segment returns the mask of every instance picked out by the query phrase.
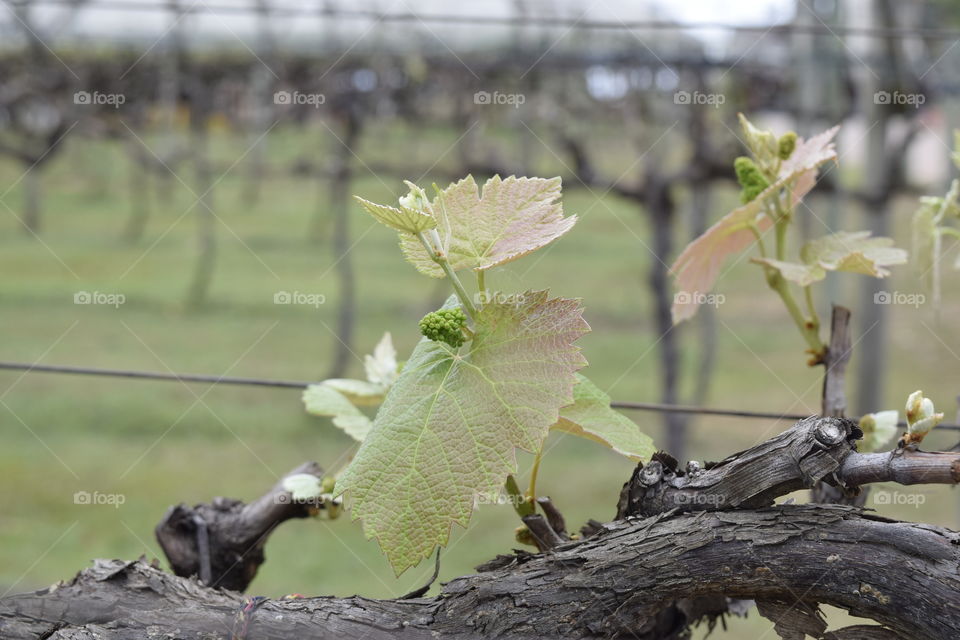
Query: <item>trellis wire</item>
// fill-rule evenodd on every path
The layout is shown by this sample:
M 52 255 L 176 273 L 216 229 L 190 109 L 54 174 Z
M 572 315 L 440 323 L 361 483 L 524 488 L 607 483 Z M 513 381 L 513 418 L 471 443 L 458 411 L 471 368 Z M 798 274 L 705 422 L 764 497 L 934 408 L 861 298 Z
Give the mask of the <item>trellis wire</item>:
M 303 389 L 320 381 L 284 380 L 202 374 L 188 374 L 153 372 L 149 371 L 24 363 L 20 362 L 0 361 L 0 370 L 23 371 L 27 373 L 43 373 L 66 374 L 167 381 L 178 381 L 182 383 L 209 383 L 214 384 L 276 388 Z M 752 419 L 797 420 L 807 418 L 810 414 L 752 411 L 644 402 L 612 401 L 611 406 L 619 409 L 630 410 L 746 418 Z M 960 424 L 941 424 L 936 428 L 960 431 Z M 907 426 L 902 420 L 899 426 Z

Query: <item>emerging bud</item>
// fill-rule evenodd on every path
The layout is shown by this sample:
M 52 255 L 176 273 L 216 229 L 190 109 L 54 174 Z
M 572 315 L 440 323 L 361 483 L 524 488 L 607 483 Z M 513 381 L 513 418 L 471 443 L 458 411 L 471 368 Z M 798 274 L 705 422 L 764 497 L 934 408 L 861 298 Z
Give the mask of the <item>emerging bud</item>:
M 536 547 L 537 545 L 536 541 L 532 533 L 526 525 L 521 525 L 515 529 L 515 539 L 518 543 Z
M 906 405 L 906 417 L 908 424 L 911 424 L 919 419 L 922 408 L 923 395 L 921 390 L 918 390 L 909 395 Z
M 789 131 L 778 138 L 778 155 L 781 160 L 787 160 L 796 148 L 797 135 L 794 131 Z
M 324 516 L 330 520 L 335 520 L 341 515 L 343 510 L 341 498 L 335 498 L 330 494 L 325 494 L 322 496 L 324 509 L 318 514 Z
M 918 390 L 909 396 L 906 405 L 906 417 L 908 425 L 908 433 L 904 441 L 908 444 L 921 442 L 928 432 L 945 418 L 943 413 L 936 413 L 932 400 L 923 396 L 922 391 Z
M 753 200 L 769 186 L 769 182 L 759 169 L 751 158 L 742 156 L 735 159 L 734 166 L 738 181 L 742 187 L 741 196 L 741 201 L 745 204 Z
M 878 450 L 893 438 L 896 433 L 899 416 L 898 411 L 892 410 L 867 414 L 860 418 L 859 426 L 864 434 L 859 449 L 864 452 L 873 452 Z
M 760 170 L 767 176 L 771 178 L 776 175 L 777 168 L 779 164 L 779 145 L 777 137 L 771 132 L 757 128 L 745 118 L 742 113 L 738 115 L 743 132 L 743 139 L 754 158 Z
M 328 476 L 324 476 L 321 481 L 321 488 L 323 493 L 333 493 L 335 485 L 335 478 Z
M 431 215 L 433 214 L 431 203 L 426 193 L 423 189 L 411 182 L 406 180 L 404 181 L 410 190 L 409 193 L 399 198 L 399 203 L 401 207 L 424 213 Z

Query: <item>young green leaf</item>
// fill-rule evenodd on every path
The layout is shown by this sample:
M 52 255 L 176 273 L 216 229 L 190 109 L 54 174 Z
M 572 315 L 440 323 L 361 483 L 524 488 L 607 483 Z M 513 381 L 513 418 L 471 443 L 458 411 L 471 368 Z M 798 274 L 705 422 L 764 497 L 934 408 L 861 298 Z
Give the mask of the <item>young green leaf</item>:
M 885 237 L 872 237 L 869 231 L 834 233 L 806 243 L 801 250 L 801 259 L 808 264 L 818 264 L 828 270 L 844 271 L 885 278 L 890 272 L 884 267 L 902 264 L 907 261 L 907 251 L 893 247 L 893 239 Z
M 340 428 L 357 441 L 362 442 L 369 432 L 372 423 L 348 398 L 339 391 L 325 383 L 309 385 L 303 392 L 302 398 L 308 413 L 320 416 L 330 416 L 334 425 Z
M 577 373 L 577 383 L 573 391 L 575 403 L 561 409 L 559 421 L 553 426 L 553 430 L 565 432 L 598 442 L 635 461 L 639 461 L 649 458 L 657 450 L 650 437 L 642 433 L 634 422 L 610 407 L 611 398 L 587 378 Z
M 875 452 L 888 443 L 896 434 L 899 416 L 899 412 L 895 410 L 866 414 L 860 418 L 859 426 L 864 435 L 857 449 L 862 452 Z
M 354 406 L 377 406 L 382 403 L 383 399 L 389 387 L 362 380 L 337 378 L 324 380 L 321 384 L 337 391 L 347 398 Z
M 795 282 L 802 287 L 824 279 L 828 271 L 843 271 L 883 278 L 891 273 L 884 267 L 907 263 L 907 251 L 892 247 L 894 240 L 884 237 L 870 237 L 870 231 L 859 232 L 840 232 L 821 237 L 804 245 L 800 252 L 802 263 L 796 263 L 760 258 L 754 258 L 753 262 L 766 265 L 777 269 L 785 279 Z
M 766 203 L 774 198 L 781 198 L 781 191 L 787 187 L 791 206 L 795 205 L 815 186 L 817 170 L 820 165 L 836 158 L 836 152 L 831 141 L 839 127 L 834 127 L 805 141 L 799 140 L 789 158 L 781 162 L 777 179 L 753 200 L 727 214 L 686 247 L 671 267 L 677 291 L 672 308 L 674 324 L 694 316 L 706 294 L 712 290 L 726 259 L 752 246 L 756 239 L 756 233 L 763 234 L 774 223 L 765 211 Z M 766 149 L 770 142 L 759 138 L 756 143 Z M 776 139 L 769 149 L 770 154 L 775 153 Z
M 368 381 L 373 384 L 388 388 L 395 382 L 398 372 L 397 352 L 392 342 L 391 334 L 387 331 L 376 346 L 372 355 L 366 355 L 364 359 L 365 370 Z
M 432 208 L 438 222 L 437 232 L 441 239 L 447 260 L 453 270 L 471 269 L 484 270 L 514 260 L 548 244 L 568 231 L 575 224 L 576 216 L 564 217 L 561 202 L 561 179 L 519 178 L 512 176 L 505 179 L 495 176 L 486 182 L 481 193 L 472 175 L 444 189 L 432 202 Z M 401 247 L 408 261 L 421 272 L 432 277 L 442 278 L 445 274 L 416 236 L 401 234 Z
M 315 385 L 310 385 L 304 392 L 302 397 L 307 411 L 314 415 L 333 417 L 333 423 L 358 441 L 362 441 L 369 430 L 371 422 L 363 413 L 355 408 L 359 406 L 376 406 L 381 404 L 385 395 L 396 379 L 398 370 L 396 351 L 392 343 L 391 335 L 387 331 L 375 348 L 373 354 L 365 356 L 366 381 L 353 379 L 329 379 Z
M 418 344 L 378 413 L 371 432 L 336 485 L 337 492 L 345 492 L 354 518 L 361 518 L 366 536 L 375 537 L 398 574 L 430 555 L 435 546 L 446 544 L 452 523 L 467 526 L 478 494 L 498 491 L 509 473 L 516 472 L 515 448 L 536 451 L 559 416 L 560 408 L 573 402 L 574 372 L 586 363 L 574 341 L 588 331 L 578 300 L 548 299 L 546 292 L 528 292 L 514 303 L 489 302 L 477 312 L 472 342 L 459 349 L 425 338 Z
M 372 421 L 365 415 L 359 412 L 356 414 L 341 414 L 334 416 L 332 420 L 333 424 L 339 428 L 356 441 L 361 442 L 365 440 L 369 433 L 372 427 Z
M 383 224 L 397 231 L 407 234 L 415 234 L 437 227 L 437 222 L 435 218 L 426 213 L 403 206 L 395 207 L 373 203 L 358 196 L 353 197 L 376 219 Z
M 385 394 L 396 380 L 398 369 L 396 354 L 390 333 L 386 332 L 376 346 L 373 354 L 365 356 L 364 363 L 367 380 L 343 379 L 330 379 L 323 381 L 323 384 L 337 390 L 357 406 L 375 406 L 381 403 Z
M 955 229 L 945 224 L 946 220 L 960 215 L 960 204 L 957 199 L 960 195 L 960 180 L 954 179 L 945 197 L 924 197 L 920 199 L 921 205 L 915 213 L 912 220 L 913 262 L 916 271 L 927 290 L 931 292 L 934 306 L 939 308 L 940 294 L 940 267 L 943 249 L 943 234 L 957 234 Z M 960 256 L 954 266 L 960 269 Z
M 939 280 L 939 264 L 942 243 L 937 225 L 938 215 L 942 205 L 942 199 L 938 198 L 921 199 L 921 205 L 914 214 L 911 222 L 913 267 L 928 291 L 933 291 Z

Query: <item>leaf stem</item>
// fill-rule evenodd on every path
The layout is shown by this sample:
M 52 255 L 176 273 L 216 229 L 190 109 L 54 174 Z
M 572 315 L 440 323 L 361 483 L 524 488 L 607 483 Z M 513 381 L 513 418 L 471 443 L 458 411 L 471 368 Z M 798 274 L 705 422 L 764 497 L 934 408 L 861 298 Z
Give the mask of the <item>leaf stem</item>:
M 765 246 L 762 239 L 762 235 L 759 229 L 756 224 L 750 224 L 748 227 L 755 237 L 758 249 L 762 258 L 766 258 L 767 257 Z
M 448 262 L 444 256 L 438 263 L 444 271 L 449 279 L 463 307 L 470 319 L 475 321 L 476 317 L 476 309 L 471 300 L 469 295 L 466 291 L 455 272 L 450 266 Z
M 528 501 L 525 495 L 521 492 L 514 476 L 510 473 L 505 482 L 505 488 L 508 494 L 511 498 L 511 503 L 518 516 L 523 517 L 529 515 L 533 515 L 535 511 L 534 503 Z
M 433 247 L 423 232 L 419 232 L 417 236 L 435 263 L 439 265 L 449 279 L 466 313 L 471 320 L 475 320 L 476 313 L 476 309 L 471 300 L 469 295 L 454 271 L 450 266 L 448 259 L 439 249 Z
M 530 482 L 527 492 L 527 499 L 531 504 L 535 504 L 536 498 L 536 484 L 543 451 L 542 446 L 536 453 L 531 473 Z
M 486 303 L 488 299 L 485 282 L 485 270 L 477 270 L 476 273 L 478 291 L 480 295 L 480 299 L 482 303 Z
M 813 331 L 819 334 L 820 321 L 813 298 L 812 289 L 812 285 L 807 285 L 803 287 L 804 289 L 805 299 L 809 316 L 809 321 L 813 326 Z
M 815 362 L 822 358 L 826 348 L 820 340 L 818 321 L 806 318 L 792 295 L 787 280 L 783 278 L 781 274 L 774 269 L 767 267 L 767 284 L 779 294 L 784 304 L 810 349 L 815 358 Z
M 934 223 L 939 224 L 946 215 L 950 208 L 950 205 L 955 202 L 960 194 L 960 180 L 956 179 L 951 181 L 951 185 L 938 210 L 934 217 Z
M 786 254 L 786 233 L 789 226 L 789 217 L 782 213 L 778 204 L 777 208 L 780 214 L 775 223 L 776 251 L 776 259 L 781 261 L 785 260 Z
M 807 319 L 796 301 L 789 287 L 789 283 L 777 269 L 764 265 L 765 273 L 768 285 L 780 296 L 787 310 L 808 346 L 815 359 L 810 364 L 817 364 L 824 356 L 826 348 L 819 337 L 819 318 L 816 313 L 812 298 L 812 293 L 809 286 L 805 287 L 806 304 L 811 315 Z M 774 203 L 776 214 L 774 218 L 776 243 L 775 252 L 777 260 L 785 260 L 787 247 L 786 234 L 792 217 L 789 211 L 784 211 L 779 200 Z

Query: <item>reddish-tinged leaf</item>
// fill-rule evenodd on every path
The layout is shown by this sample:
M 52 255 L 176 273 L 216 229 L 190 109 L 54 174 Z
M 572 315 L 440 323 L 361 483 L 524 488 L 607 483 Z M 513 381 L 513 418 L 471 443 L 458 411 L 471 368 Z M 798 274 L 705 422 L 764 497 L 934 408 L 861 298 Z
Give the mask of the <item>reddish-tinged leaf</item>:
M 452 524 L 467 525 L 478 494 L 498 492 L 508 474 L 516 472 L 515 448 L 536 451 L 560 415 L 560 408 L 573 403 L 574 372 L 586 364 L 574 341 L 588 331 L 578 300 L 548 299 L 546 292 L 527 292 L 514 303 L 488 302 L 477 312 L 473 339 L 457 351 L 444 343 L 423 339 L 417 346 L 385 400 L 370 431 L 349 467 L 336 482 L 337 492 L 345 492 L 354 518 L 362 518 L 365 535 L 376 538 L 398 574 L 431 554 L 436 545 L 446 545 Z
M 792 155 L 782 163 L 777 180 L 752 201 L 730 212 L 687 246 L 671 267 L 677 291 L 672 309 L 674 323 L 693 317 L 705 295 L 712 290 L 727 258 L 748 248 L 755 242 L 753 225 L 761 234 L 772 226 L 772 220 L 764 212 L 764 205 L 770 198 L 779 197 L 782 188 L 792 186 L 790 193 L 794 206 L 815 185 L 818 166 L 837 157 L 832 140 L 839 128 L 835 127 L 805 141 L 799 141 Z
M 568 231 L 576 221 L 576 216 L 564 217 L 561 202 L 561 179 L 523 178 L 494 176 L 483 185 L 482 195 L 472 175 L 448 187 L 431 202 L 438 223 L 436 228 L 447 255 L 451 267 L 455 270 L 467 269 L 484 270 L 514 260 L 548 244 Z M 443 278 L 444 272 L 431 257 L 416 236 L 401 233 L 401 247 L 408 261 L 424 274 Z
M 759 200 L 754 200 L 724 216 L 684 250 L 671 267 L 677 290 L 672 307 L 673 322 L 677 323 L 693 316 L 698 309 L 703 296 L 711 291 L 727 257 L 742 252 L 756 241 L 751 225 L 762 233 L 772 225 L 772 220 L 762 212 Z

